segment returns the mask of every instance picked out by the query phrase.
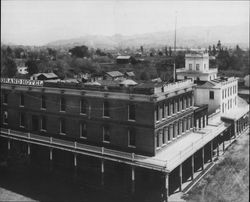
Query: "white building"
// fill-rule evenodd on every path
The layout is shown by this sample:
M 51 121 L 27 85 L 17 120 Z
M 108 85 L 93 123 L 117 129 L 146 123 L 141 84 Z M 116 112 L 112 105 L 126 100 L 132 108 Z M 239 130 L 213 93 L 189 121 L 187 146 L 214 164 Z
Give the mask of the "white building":
M 27 74 L 28 74 L 27 67 L 23 66 L 19 66 L 18 68 L 17 66 L 17 70 L 19 74 L 24 74 L 22 75 Z
M 185 68 L 177 69 L 176 70 L 177 80 L 182 80 L 190 78 L 191 79 L 195 81 L 209 81 L 217 78 L 217 72 L 218 72 L 217 68 L 209 68 L 209 57 L 208 53 L 196 53 L 194 54 L 186 54 L 185 57 Z
M 195 104 L 199 105 L 204 104 L 208 104 L 208 113 L 210 114 L 214 112 L 219 109 L 222 114 L 228 113 L 237 107 L 238 84 L 238 79 L 234 77 L 229 77 L 231 78 L 219 78 L 209 81 L 206 82 L 202 85 L 198 85 L 196 86 L 195 95 Z

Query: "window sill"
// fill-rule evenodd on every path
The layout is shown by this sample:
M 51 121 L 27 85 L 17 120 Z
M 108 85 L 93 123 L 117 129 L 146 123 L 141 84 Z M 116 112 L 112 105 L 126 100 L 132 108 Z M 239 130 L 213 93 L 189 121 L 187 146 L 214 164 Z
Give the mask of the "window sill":
M 58 112 L 62 113 L 66 113 L 66 111 L 61 111 L 61 110 Z
M 19 105 L 19 107 L 24 108 L 24 105 Z
M 136 120 L 130 119 L 127 120 L 131 122 L 136 122 Z
M 81 139 L 87 139 L 87 137 L 80 136 Z
M 3 103 L 3 105 L 9 105 L 7 103 Z
M 136 146 L 132 145 L 128 145 L 129 148 L 136 148 Z
M 101 117 L 104 118 L 110 118 L 112 117 L 106 116 Z
M 21 126 L 20 124 L 20 128 L 25 128 L 25 126 Z
M 103 141 L 103 143 L 108 143 L 109 145 L 110 141 Z
M 66 133 L 58 133 L 61 135 L 66 135 Z
M 88 115 L 85 113 L 80 113 L 80 115 L 84 116 Z
M 156 147 L 156 150 L 160 150 L 162 148 L 160 147 Z
M 48 130 L 43 129 L 39 130 L 42 132 L 46 132 Z
M 40 110 L 45 111 L 46 111 L 46 108 L 40 108 Z
M 3 123 L 4 125 L 8 125 L 8 123 Z

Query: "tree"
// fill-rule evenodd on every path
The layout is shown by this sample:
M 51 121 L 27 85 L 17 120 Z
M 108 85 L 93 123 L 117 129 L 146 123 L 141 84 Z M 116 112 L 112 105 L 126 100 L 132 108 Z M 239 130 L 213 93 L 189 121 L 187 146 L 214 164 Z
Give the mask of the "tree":
M 169 56 L 172 56 L 172 50 L 170 45 L 169 50 Z
M 14 77 L 17 71 L 17 68 L 15 63 L 13 59 L 7 58 L 2 62 L 1 75 L 3 77 L 10 77 L 8 78 Z
M 141 53 L 143 53 L 144 49 L 143 50 L 143 46 L 140 46 Z
M 221 50 L 221 44 L 220 39 L 217 44 L 217 48 L 220 52 Z
M 30 75 L 34 75 L 32 74 L 38 73 L 38 67 L 35 60 L 28 60 L 25 64 L 26 67 L 27 65 L 27 70 L 29 74 Z
M 166 45 L 165 50 L 165 55 L 168 56 L 168 49 Z
M 150 77 L 149 76 L 147 72 L 145 71 L 143 71 L 140 76 L 140 79 L 143 80 L 149 80 Z
M 209 44 L 208 51 L 209 55 L 212 55 L 212 49 L 210 45 Z
M 214 44 L 213 46 L 212 55 L 215 56 L 217 52 Z
M 81 58 L 85 57 L 89 57 L 90 55 L 88 49 L 88 47 L 83 45 L 84 46 L 76 46 L 68 51 L 73 55 L 71 56 L 73 56 Z

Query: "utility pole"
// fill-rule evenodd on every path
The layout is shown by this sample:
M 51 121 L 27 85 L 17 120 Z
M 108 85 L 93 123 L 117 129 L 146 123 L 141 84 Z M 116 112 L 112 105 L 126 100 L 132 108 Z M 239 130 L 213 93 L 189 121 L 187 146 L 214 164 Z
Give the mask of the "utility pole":
M 173 77 L 174 83 L 176 80 L 176 31 L 177 17 L 177 11 L 175 14 L 175 31 L 174 35 L 175 33 L 174 40 L 174 64 Z

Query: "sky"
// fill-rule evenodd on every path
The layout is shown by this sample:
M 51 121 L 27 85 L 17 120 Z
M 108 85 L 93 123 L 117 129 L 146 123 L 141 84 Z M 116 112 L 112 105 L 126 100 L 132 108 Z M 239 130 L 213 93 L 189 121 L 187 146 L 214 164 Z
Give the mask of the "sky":
M 1 42 L 23 45 L 43 45 L 49 42 L 57 40 L 74 38 L 86 35 L 112 35 L 117 34 L 130 35 L 173 30 L 175 25 L 175 16 L 177 16 L 177 29 L 181 27 L 200 26 L 211 26 L 224 25 L 228 26 L 249 23 L 249 1 L 157 1 L 149 0 L 145 1 L 141 0 L 136 1 L 114 0 L 91 1 L 69 0 L 52 0 L 48 1 L 34 0 L 1 0 Z

